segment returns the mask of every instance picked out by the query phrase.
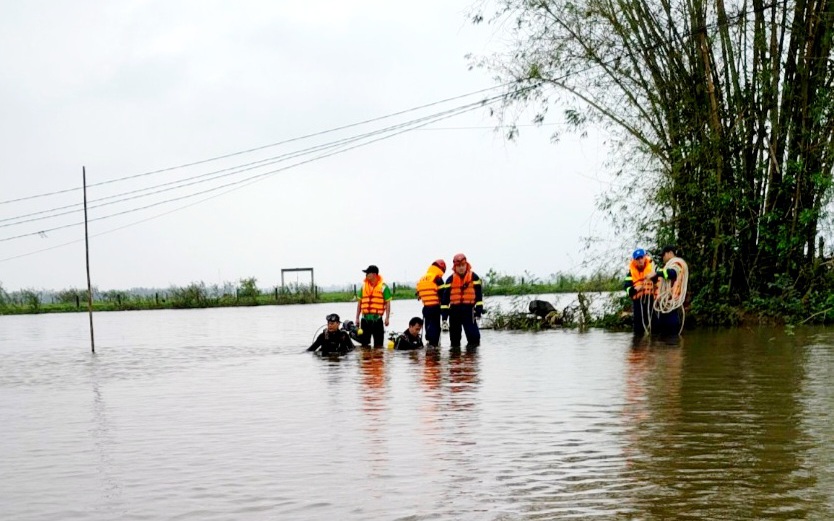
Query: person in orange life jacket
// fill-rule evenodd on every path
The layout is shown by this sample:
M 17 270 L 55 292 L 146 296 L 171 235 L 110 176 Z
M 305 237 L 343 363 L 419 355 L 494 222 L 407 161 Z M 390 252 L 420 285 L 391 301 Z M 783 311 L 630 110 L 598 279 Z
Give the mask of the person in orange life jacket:
M 319 352 L 322 356 L 326 356 L 338 354 L 343 355 L 354 349 L 354 346 L 350 339 L 348 332 L 340 329 L 340 316 L 336 313 L 327 315 L 327 329 L 319 335 L 307 351 Z
M 444 287 L 443 277 L 447 268 L 444 260 L 438 259 L 431 264 L 426 273 L 417 283 L 416 288 L 418 299 L 423 302 L 422 314 L 425 322 L 426 336 L 426 340 L 429 347 L 439 347 L 441 331 L 441 315 L 440 288 Z
M 635 335 L 643 335 L 646 331 L 646 325 L 650 323 L 652 315 L 652 306 L 654 298 L 653 283 L 646 277 L 654 272 L 653 263 L 644 249 L 638 249 L 633 252 L 628 274 L 624 280 L 623 286 L 628 296 L 632 299 L 633 319 L 633 330 Z
M 662 336 L 676 336 L 680 334 L 681 326 L 679 310 L 675 309 L 670 312 L 664 313 L 654 312 L 653 330 Z M 656 286 L 660 278 L 669 280 L 673 285 L 679 274 L 673 266 L 669 268 L 664 268 L 659 271 L 654 271 L 647 276 Z M 670 245 L 664 247 L 662 251 L 662 262 L 664 267 L 668 261 L 677 256 L 676 248 Z
M 480 317 L 483 312 L 483 301 L 481 281 L 477 274 L 473 272 L 464 254 L 458 253 L 453 260 L 453 272 L 441 289 L 441 313 L 444 323 L 448 318 L 449 322 L 450 343 L 452 348 L 459 348 L 461 339 L 461 326 L 465 333 L 467 341 L 467 347 L 477 347 L 480 343 L 480 334 L 476 319 Z
M 419 317 L 413 317 L 409 322 L 409 327 L 396 339 L 395 346 L 395 350 L 412 350 L 424 348 L 421 336 L 424 321 Z
M 360 324 L 363 333 L 359 337 L 360 344 L 364 347 L 369 347 L 371 337 L 373 337 L 374 347 L 383 347 L 384 333 L 384 327 L 389 326 L 390 302 L 392 298 L 392 293 L 379 274 L 378 266 L 370 265 L 364 272 L 366 276 L 358 299 L 356 313 L 356 322 Z

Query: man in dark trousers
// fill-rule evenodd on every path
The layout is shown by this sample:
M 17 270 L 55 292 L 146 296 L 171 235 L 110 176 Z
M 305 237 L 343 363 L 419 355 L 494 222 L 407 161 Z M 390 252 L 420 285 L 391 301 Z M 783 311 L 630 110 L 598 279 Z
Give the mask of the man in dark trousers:
M 473 348 L 480 345 L 480 333 L 476 320 L 483 314 L 483 299 L 481 281 L 478 275 L 474 273 L 464 254 L 460 253 L 453 258 L 453 273 L 447 280 L 441 291 L 441 312 L 444 323 L 448 318 L 449 322 L 450 345 L 452 349 L 459 349 L 461 340 L 461 327 L 465 331 L 467 342 L 467 348 Z
M 379 268 L 375 265 L 371 265 L 363 271 L 366 275 L 361 291 L 358 297 L 356 312 L 356 322 L 360 324 L 359 337 L 362 347 L 370 347 L 372 338 L 374 348 L 383 348 L 384 328 L 389 325 L 390 309 L 392 297 L 391 291 L 379 273 Z
M 307 351 L 317 352 L 323 356 L 341 355 L 345 354 L 354 349 L 354 346 L 350 339 L 348 332 L 340 329 L 340 317 L 336 313 L 327 315 L 327 329 L 319 335 Z
M 662 253 L 663 268 L 653 272 L 648 275 L 657 289 L 659 302 L 655 306 L 653 327 L 660 336 L 669 337 L 680 336 L 681 330 L 680 307 L 678 303 L 682 304 L 686 294 L 681 295 L 682 289 L 679 279 L 684 274 L 680 272 L 688 269 L 686 263 L 678 257 L 675 245 L 664 246 Z M 656 308 L 661 304 L 665 305 L 662 311 Z M 668 294 L 663 290 L 668 287 Z
M 439 346 L 441 333 L 441 313 L 440 290 L 444 285 L 443 279 L 446 269 L 446 262 L 442 259 L 436 259 L 429 267 L 425 275 L 417 282 L 416 289 L 418 298 L 423 304 L 422 314 L 425 322 L 426 336 L 426 342 L 430 348 Z
M 638 248 L 633 253 L 628 268 L 628 272 L 623 282 L 623 288 L 632 301 L 633 321 L 633 331 L 636 336 L 642 336 L 651 330 L 652 323 L 652 308 L 654 300 L 654 286 L 650 278 L 654 271 L 654 266 L 650 257 L 644 249 Z

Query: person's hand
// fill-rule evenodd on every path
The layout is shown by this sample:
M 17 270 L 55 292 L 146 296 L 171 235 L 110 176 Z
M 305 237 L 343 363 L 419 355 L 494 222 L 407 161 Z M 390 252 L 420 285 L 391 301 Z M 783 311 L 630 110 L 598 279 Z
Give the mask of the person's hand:
M 389 317 L 385 317 L 384 322 L 384 324 L 386 327 L 389 326 Z

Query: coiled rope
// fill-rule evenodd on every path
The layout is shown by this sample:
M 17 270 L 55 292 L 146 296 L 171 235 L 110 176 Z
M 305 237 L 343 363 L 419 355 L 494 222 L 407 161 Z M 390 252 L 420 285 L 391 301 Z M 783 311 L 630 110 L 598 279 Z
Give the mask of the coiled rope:
M 678 257 L 673 257 L 664 265 L 664 270 L 673 269 L 677 272 L 677 276 L 674 282 L 664 278 L 659 278 L 658 285 L 657 295 L 653 305 L 654 310 L 659 313 L 670 313 L 677 309 L 680 309 L 681 326 L 678 333 L 682 334 L 685 323 L 685 312 L 683 306 L 688 288 L 688 283 L 689 273 L 688 266 L 684 260 Z
M 664 270 L 673 269 L 677 272 L 677 276 L 674 282 L 664 278 L 659 278 L 658 283 L 657 297 L 654 302 L 654 310 L 660 313 L 669 313 L 682 306 L 684 302 L 688 287 L 688 277 L 689 275 L 688 266 L 684 260 L 678 257 L 673 257 L 664 265 Z

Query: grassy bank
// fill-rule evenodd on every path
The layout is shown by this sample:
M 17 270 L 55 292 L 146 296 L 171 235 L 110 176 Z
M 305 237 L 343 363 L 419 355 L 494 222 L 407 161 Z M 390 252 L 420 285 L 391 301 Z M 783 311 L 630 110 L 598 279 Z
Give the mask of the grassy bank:
M 255 278 L 245 278 L 236 283 L 209 286 L 202 282 L 195 282 L 183 287 L 157 288 L 141 288 L 130 290 L 93 291 L 93 311 L 109 311 L 201 308 L 347 302 L 354 301 L 357 286 L 353 285 L 340 291 L 323 291 L 319 288 L 296 285 L 266 290 L 257 287 Z M 484 296 L 521 295 L 589 291 L 609 291 L 616 288 L 617 280 L 611 276 L 579 277 L 557 274 L 543 281 L 531 276 L 506 276 L 491 270 L 483 277 Z M 71 288 L 58 291 L 27 289 L 7 293 L 0 286 L 0 315 L 83 312 L 87 310 L 88 294 L 86 290 Z M 413 286 L 395 283 L 391 285 L 395 300 L 415 299 L 415 291 Z

